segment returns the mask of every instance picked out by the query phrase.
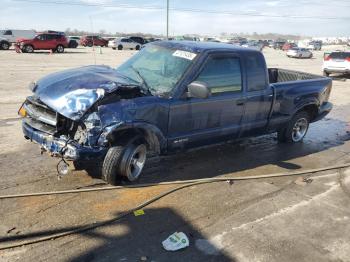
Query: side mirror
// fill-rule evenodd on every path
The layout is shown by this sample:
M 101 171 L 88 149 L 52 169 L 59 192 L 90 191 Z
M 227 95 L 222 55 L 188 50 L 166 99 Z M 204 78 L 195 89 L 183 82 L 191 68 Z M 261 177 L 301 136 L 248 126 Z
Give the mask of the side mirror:
M 188 93 L 189 97 L 191 97 L 205 99 L 211 96 L 211 92 L 206 83 L 198 81 L 194 81 L 188 85 Z

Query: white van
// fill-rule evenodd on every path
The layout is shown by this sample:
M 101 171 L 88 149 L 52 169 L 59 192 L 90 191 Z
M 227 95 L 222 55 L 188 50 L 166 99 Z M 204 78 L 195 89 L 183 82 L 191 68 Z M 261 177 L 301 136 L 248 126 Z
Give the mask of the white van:
M 7 29 L 9 30 L 0 30 L 0 37 L 7 39 L 9 42 L 14 43 L 19 38 L 33 39 L 35 37 L 36 33 L 34 30 L 13 30 Z

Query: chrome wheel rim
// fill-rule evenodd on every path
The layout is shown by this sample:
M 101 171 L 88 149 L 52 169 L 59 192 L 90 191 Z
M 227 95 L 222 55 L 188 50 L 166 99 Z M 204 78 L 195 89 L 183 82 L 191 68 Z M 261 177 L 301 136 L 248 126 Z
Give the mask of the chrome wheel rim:
M 127 163 L 127 176 L 130 181 L 133 181 L 137 179 L 140 175 L 142 171 L 146 161 L 146 154 L 147 150 L 145 145 L 141 144 L 136 147 L 130 156 Z
M 292 134 L 292 138 L 294 142 L 298 142 L 302 140 L 306 133 L 308 128 L 308 122 L 306 118 L 302 118 L 297 120 L 293 128 Z
M 5 43 L 2 43 L 2 49 L 7 50 L 9 47 L 9 45 Z
M 57 49 L 57 50 L 60 54 L 63 50 L 62 46 L 58 46 Z

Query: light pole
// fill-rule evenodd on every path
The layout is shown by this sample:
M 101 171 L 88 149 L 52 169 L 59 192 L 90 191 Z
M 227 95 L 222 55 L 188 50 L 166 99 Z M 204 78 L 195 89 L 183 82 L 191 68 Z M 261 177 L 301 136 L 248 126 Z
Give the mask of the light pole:
M 169 0 L 167 0 L 167 12 L 166 16 L 167 14 L 166 21 L 166 39 L 169 40 Z

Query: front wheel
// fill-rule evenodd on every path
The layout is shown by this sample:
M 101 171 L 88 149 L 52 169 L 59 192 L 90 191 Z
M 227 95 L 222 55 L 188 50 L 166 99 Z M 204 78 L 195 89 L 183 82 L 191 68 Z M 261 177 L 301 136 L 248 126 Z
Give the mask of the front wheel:
M 329 77 L 330 73 L 329 73 L 325 71 L 323 71 L 323 76 Z
M 118 177 L 126 177 L 130 181 L 134 181 L 138 179 L 142 172 L 144 166 L 146 162 L 147 154 L 147 148 L 145 144 L 141 142 L 133 142 L 123 146 L 115 146 L 110 148 L 107 153 L 104 160 L 102 170 L 102 178 L 110 184 L 114 185 L 118 182 Z
M 308 113 L 304 111 L 301 111 L 294 115 L 294 116 L 287 125 L 287 126 L 283 128 L 278 131 L 278 138 L 279 142 L 296 143 L 298 143 L 302 141 L 306 134 L 308 130 L 310 121 L 310 117 Z
M 34 51 L 34 50 L 33 46 L 29 45 L 27 45 L 23 47 L 24 52 L 29 53 L 33 53 Z

